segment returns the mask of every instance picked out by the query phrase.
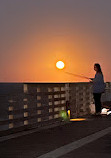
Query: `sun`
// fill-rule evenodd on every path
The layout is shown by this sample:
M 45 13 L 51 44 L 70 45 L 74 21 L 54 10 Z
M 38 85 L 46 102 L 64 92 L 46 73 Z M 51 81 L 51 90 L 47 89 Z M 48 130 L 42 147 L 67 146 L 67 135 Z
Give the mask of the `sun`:
M 63 61 L 59 61 L 56 63 L 56 67 L 59 69 L 63 69 L 65 66 L 64 62 Z

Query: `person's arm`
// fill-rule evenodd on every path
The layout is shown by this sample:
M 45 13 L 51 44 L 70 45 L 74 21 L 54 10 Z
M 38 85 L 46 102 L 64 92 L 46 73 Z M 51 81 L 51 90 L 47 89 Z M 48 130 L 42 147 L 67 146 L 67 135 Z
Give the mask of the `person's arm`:
M 91 83 L 92 81 L 93 83 L 94 78 L 89 78 Z
M 95 79 L 93 78 L 88 78 L 93 81 Z

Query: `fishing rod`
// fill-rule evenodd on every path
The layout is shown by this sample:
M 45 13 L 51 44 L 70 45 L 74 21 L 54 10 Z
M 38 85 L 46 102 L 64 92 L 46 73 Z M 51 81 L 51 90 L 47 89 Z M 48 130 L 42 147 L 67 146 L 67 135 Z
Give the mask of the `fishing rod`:
M 91 80 L 91 78 L 84 76 L 76 74 L 75 74 L 68 72 L 64 72 L 70 75 L 76 76 L 81 78 L 85 78 L 86 79 Z

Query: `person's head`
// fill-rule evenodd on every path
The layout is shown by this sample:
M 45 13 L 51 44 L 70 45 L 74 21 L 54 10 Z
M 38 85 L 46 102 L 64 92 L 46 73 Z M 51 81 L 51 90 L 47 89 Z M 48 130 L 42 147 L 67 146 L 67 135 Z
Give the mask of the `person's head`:
M 97 73 L 99 73 L 97 72 L 102 73 L 100 64 L 96 63 L 94 65 L 94 69 Z

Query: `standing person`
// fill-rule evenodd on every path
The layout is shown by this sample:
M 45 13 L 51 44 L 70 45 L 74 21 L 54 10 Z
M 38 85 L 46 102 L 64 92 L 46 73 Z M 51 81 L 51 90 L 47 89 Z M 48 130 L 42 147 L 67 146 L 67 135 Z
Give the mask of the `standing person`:
M 103 73 L 102 73 L 100 64 L 96 63 L 94 65 L 94 70 L 96 71 L 95 78 L 94 79 L 90 78 L 92 80 L 93 84 L 93 94 L 95 105 L 95 107 L 96 113 L 94 114 L 99 115 L 101 114 L 101 96 L 102 94 L 105 90 L 105 86 Z

